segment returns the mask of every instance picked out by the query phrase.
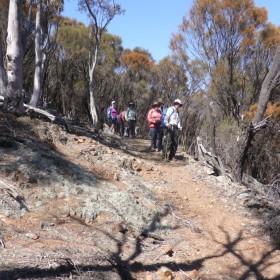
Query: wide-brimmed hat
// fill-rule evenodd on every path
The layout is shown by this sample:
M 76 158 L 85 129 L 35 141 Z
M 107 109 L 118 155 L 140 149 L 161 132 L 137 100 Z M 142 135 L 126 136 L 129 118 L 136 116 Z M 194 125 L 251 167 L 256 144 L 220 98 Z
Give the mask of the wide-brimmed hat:
M 152 105 L 154 107 L 155 106 L 159 106 L 159 102 L 158 101 L 154 101 Z
M 173 103 L 174 104 L 180 104 L 178 105 L 183 106 L 183 104 L 181 100 L 179 99 L 175 99 Z
M 159 98 L 157 102 L 159 103 L 157 104 L 162 104 L 163 106 L 164 103 L 162 98 Z
M 112 101 L 111 104 L 115 104 L 116 102 L 117 101 Z

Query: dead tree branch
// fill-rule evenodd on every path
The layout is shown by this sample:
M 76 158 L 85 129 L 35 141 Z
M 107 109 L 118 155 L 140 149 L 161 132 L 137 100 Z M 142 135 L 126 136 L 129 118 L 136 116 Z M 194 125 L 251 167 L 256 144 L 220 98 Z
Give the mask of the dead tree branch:
M 217 156 L 210 152 L 206 150 L 202 143 L 202 139 L 199 137 L 197 137 L 197 145 L 198 149 L 199 159 L 205 162 L 213 168 L 215 175 L 219 176 L 221 175 L 225 175 L 225 169 L 221 160 L 219 156 Z

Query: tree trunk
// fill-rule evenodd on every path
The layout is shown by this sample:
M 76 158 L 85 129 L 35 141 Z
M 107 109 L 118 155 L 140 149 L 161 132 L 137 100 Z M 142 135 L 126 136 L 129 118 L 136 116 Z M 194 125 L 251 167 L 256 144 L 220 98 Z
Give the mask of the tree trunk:
M 208 119 L 212 121 L 211 122 L 209 126 L 210 142 L 211 147 L 213 155 L 217 155 L 216 143 L 215 138 L 216 140 L 216 121 L 215 108 L 213 108 L 213 104 L 214 103 L 210 102 L 209 107 L 209 115 Z
M 279 82 L 280 78 L 280 46 L 278 46 L 275 53 L 271 67 L 265 78 L 262 85 L 258 103 L 258 108 L 255 116 L 252 122 L 253 122 L 254 125 L 260 122 L 262 119 L 264 115 L 265 111 L 267 107 L 267 104 L 271 95 L 272 90 L 276 87 Z
M 95 102 L 94 95 L 94 72 L 96 64 L 98 53 L 98 47 L 96 47 L 95 50 L 94 55 L 92 59 L 92 63 L 89 68 L 89 82 L 90 100 L 90 112 L 93 126 L 96 128 L 98 127 L 98 119 Z
M 279 82 L 280 74 L 280 46 L 278 46 L 275 53 L 271 67 L 264 80 L 261 89 L 260 96 L 259 96 L 257 113 L 243 135 L 238 143 L 239 148 L 236 156 L 233 168 L 233 176 L 234 180 L 238 182 L 242 182 L 242 178 L 245 160 L 246 160 L 248 150 L 251 145 L 253 139 L 256 132 L 261 128 L 266 125 L 266 120 L 262 121 L 272 90 L 276 87 Z
M 33 93 L 29 104 L 32 106 L 37 107 L 39 102 L 42 90 L 43 70 L 43 58 L 42 43 L 42 39 L 41 18 L 41 11 L 42 5 L 41 0 L 37 3 L 36 17 L 35 48 L 35 69 L 34 80 Z
M 6 96 L 7 80 L 6 71 L 4 67 L 3 58 L 4 58 L 2 46 L 1 41 L 0 44 L 0 95 L 5 96 Z
M 119 4 L 116 4 L 114 0 L 99 1 L 91 0 L 93 1 L 85 0 L 79 0 L 79 4 L 83 10 L 86 10 L 89 15 L 92 25 L 92 34 L 95 41 L 90 41 L 90 48 L 89 71 L 89 83 L 90 99 L 90 103 L 89 107 L 93 126 L 97 129 L 98 127 L 98 117 L 96 109 L 95 101 L 94 96 L 94 84 L 93 80 L 94 72 L 96 65 L 100 44 L 103 34 L 106 30 L 109 23 L 114 17 L 114 16 L 123 12 Z M 93 48 L 93 43 L 95 45 Z
M 240 138 L 238 142 L 239 150 L 238 148 L 237 153 L 235 156 L 235 160 L 233 169 L 232 173 L 234 181 L 239 182 L 241 183 L 243 174 L 244 165 L 247 155 L 248 150 L 251 145 L 254 136 L 254 132 L 252 124 L 250 124 L 247 128 L 243 135 Z
M 6 60 L 7 70 L 8 88 L 6 97 L 4 103 L 4 109 L 19 115 L 22 114 L 23 110 L 22 82 L 22 62 L 23 58 L 22 43 L 21 33 L 22 19 L 22 0 L 10 0 L 9 9 L 8 21 L 7 36 L 7 45 Z

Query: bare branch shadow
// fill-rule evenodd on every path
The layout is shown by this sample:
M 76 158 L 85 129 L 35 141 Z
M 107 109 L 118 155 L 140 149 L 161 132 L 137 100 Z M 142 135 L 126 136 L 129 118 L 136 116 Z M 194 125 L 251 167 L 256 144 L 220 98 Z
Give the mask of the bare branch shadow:
M 280 273 L 273 278 L 268 279 L 263 276 L 263 272 L 270 267 L 276 264 L 273 259 L 273 253 L 278 250 L 275 247 L 262 254 L 257 261 L 253 261 L 247 257 L 238 248 L 239 243 L 247 240 L 242 231 L 235 237 L 231 237 L 229 232 L 220 227 L 221 232 L 224 236 L 224 242 L 219 241 L 215 236 L 211 235 L 212 241 L 220 246 L 211 254 L 187 263 L 176 263 L 172 261 L 166 262 L 157 261 L 151 264 L 146 264 L 135 261 L 143 251 L 143 244 L 146 238 L 152 236 L 158 229 L 157 225 L 160 218 L 169 214 L 167 209 L 161 213 L 155 215 L 152 221 L 145 230 L 142 231 L 135 239 L 134 251 L 126 258 L 123 257 L 123 249 L 127 242 L 129 237 L 127 233 L 123 234 L 121 240 L 117 239 L 111 232 L 103 231 L 103 233 L 115 243 L 115 247 L 114 252 L 106 256 L 106 261 L 103 265 L 97 264 L 74 265 L 70 258 L 65 258 L 63 264 L 55 269 L 42 269 L 38 267 L 25 267 L 17 269 L 0 271 L 0 279 L 6 280 L 7 279 L 27 279 L 56 279 L 56 277 L 65 277 L 62 279 L 118 279 L 129 280 L 136 279 L 132 274 L 140 272 L 156 272 L 158 268 L 163 266 L 167 267 L 174 272 L 186 272 L 195 269 L 199 271 L 207 260 L 214 259 L 218 259 L 228 254 L 234 257 L 239 262 L 239 266 L 232 267 L 230 263 L 227 270 L 232 271 L 232 275 L 221 275 L 224 276 L 229 276 L 233 279 L 244 280 L 248 279 L 267 280 L 280 280 Z M 217 279 L 208 277 L 203 279 L 212 280 Z M 91 278 L 97 275 L 101 278 Z

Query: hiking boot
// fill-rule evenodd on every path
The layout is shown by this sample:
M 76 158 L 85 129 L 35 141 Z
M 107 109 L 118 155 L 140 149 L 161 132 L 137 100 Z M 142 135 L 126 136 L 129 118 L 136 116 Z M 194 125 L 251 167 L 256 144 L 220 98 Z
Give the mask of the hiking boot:
M 155 152 L 157 150 L 155 148 L 151 148 L 150 151 L 151 152 Z

